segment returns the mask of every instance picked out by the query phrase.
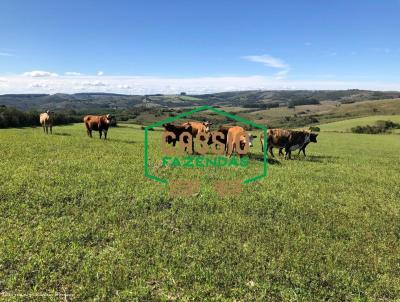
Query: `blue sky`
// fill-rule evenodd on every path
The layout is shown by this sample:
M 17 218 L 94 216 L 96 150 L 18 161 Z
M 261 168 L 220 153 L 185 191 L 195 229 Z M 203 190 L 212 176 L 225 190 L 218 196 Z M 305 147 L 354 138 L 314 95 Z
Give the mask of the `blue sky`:
M 0 7 L 0 93 L 17 92 L 73 92 L 83 90 L 110 91 L 131 93 L 146 92 L 171 92 L 182 89 L 194 92 L 243 89 L 325 89 L 362 88 L 391 90 L 400 88 L 400 0 L 376 1 L 189 1 L 62 1 L 30 1 L 2 0 Z

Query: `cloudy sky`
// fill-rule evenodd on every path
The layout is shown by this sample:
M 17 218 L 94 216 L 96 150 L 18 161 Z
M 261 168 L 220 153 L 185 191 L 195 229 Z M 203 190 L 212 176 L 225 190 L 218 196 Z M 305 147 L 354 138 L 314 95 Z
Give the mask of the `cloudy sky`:
M 118 1 L 33 1 L 3 0 L 0 5 L 0 94 L 11 93 L 70 93 L 86 91 L 127 93 L 132 94 L 189 92 L 194 93 L 235 90 L 262 89 L 346 89 L 351 88 L 385 90 L 400 90 L 400 20 L 400 0 L 329 1 L 207 1 Z

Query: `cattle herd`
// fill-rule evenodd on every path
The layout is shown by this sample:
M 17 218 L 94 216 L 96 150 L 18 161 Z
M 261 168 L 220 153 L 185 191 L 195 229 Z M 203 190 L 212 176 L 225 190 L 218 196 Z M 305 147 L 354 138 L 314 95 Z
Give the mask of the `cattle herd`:
M 244 150 L 248 151 L 248 147 L 252 147 L 254 140 L 257 136 L 247 132 L 243 127 L 237 126 L 228 126 L 226 125 L 220 126 L 216 132 L 212 133 L 210 131 L 211 122 L 208 121 L 204 122 L 186 122 L 180 125 L 176 125 L 169 123 L 163 125 L 164 129 L 167 134 L 164 135 L 166 143 L 175 145 L 180 138 L 186 143 L 188 143 L 187 138 L 183 133 L 189 133 L 193 139 L 201 135 L 203 141 L 206 139 L 209 145 L 217 141 L 225 146 L 224 149 L 226 156 L 232 156 L 233 152 L 242 153 L 238 150 Z M 291 159 L 291 152 L 297 150 L 306 156 L 305 149 L 310 142 L 316 143 L 318 134 L 307 131 L 302 131 L 279 129 L 267 129 L 267 141 L 268 151 L 272 157 L 274 157 L 273 148 L 279 148 L 279 155 L 283 155 L 282 150 L 285 150 L 285 159 Z M 265 142 L 264 133 L 260 134 L 261 151 L 264 152 L 264 144 Z M 193 151 L 195 148 L 191 148 Z M 218 133 L 218 135 L 213 134 Z
M 216 142 L 223 145 L 225 154 L 231 157 L 234 152 L 242 154 L 241 150 L 248 151 L 248 147 L 252 147 L 254 140 L 257 136 L 247 132 L 243 127 L 223 125 L 216 130 L 217 135 L 213 135 L 210 130 L 212 123 L 208 121 L 204 122 L 189 121 L 179 125 L 168 123 L 163 125 L 164 129 L 164 135 L 166 143 L 174 145 L 181 139 L 188 144 L 188 137 L 182 134 L 188 133 L 193 138 L 192 142 L 194 145 L 195 137 L 210 145 Z M 302 131 L 279 129 L 267 129 L 267 143 L 268 151 L 272 157 L 274 157 L 273 148 L 279 148 L 279 155 L 283 155 L 282 150 L 285 150 L 285 159 L 290 159 L 292 151 L 298 150 L 306 156 L 305 149 L 310 142 L 316 143 L 318 134 L 307 131 Z M 104 139 L 107 139 L 107 134 L 112 118 L 110 114 L 105 115 L 86 115 L 83 119 L 88 136 L 92 138 L 92 131 L 98 131 L 101 140 L 102 134 L 104 134 Z M 50 129 L 50 134 L 52 134 L 52 129 L 54 122 L 53 112 L 48 110 L 40 115 L 40 123 L 43 128 L 44 133 L 48 134 Z M 264 146 L 265 140 L 264 133 L 260 134 L 261 151 L 264 152 Z

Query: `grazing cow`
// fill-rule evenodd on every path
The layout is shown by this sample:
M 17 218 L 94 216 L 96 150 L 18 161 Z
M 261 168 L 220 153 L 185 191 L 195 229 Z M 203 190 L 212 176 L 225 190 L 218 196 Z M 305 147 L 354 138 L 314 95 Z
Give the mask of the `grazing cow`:
M 48 110 L 44 113 L 41 113 L 40 116 L 40 124 L 42 125 L 44 133 L 48 134 L 48 131 L 50 127 L 50 134 L 52 134 L 52 128 L 54 120 L 53 113 Z
M 317 143 L 317 138 L 318 134 L 314 133 L 310 133 L 310 137 L 309 141 L 305 142 L 303 146 L 300 148 L 298 154 L 299 156 L 302 151 L 305 157 L 306 155 L 305 150 L 307 146 L 310 142 Z M 279 148 L 279 155 L 283 155 L 283 151 L 282 153 L 283 148 Z M 309 131 L 303 131 L 307 133 Z
M 204 122 L 200 122 L 190 121 L 182 124 L 182 126 L 188 127 L 191 126 L 192 131 L 191 133 L 194 139 L 196 137 L 198 133 L 209 133 L 210 131 L 210 127 L 212 124 L 212 123 L 208 121 Z
M 165 132 L 164 134 L 166 134 L 166 132 L 170 132 L 174 133 L 175 137 L 175 138 L 170 137 L 172 136 L 166 136 L 165 138 L 167 143 L 170 144 L 172 143 L 174 147 L 175 146 L 177 141 L 179 141 L 181 134 L 185 132 L 192 134 L 193 130 L 192 131 L 192 126 L 188 125 L 176 125 L 169 123 L 163 125 Z M 187 136 L 184 141 L 186 143 L 188 143 Z
M 238 126 L 233 126 L 228 129 L 226 143 L 226 154 L 230 156 L 232 156 L 232 154 L 234 150 L 240 154 L 241 155 L 245 155 L 248 151 L 248 147 L 252 147 L 253 145 L 253 139 L 257 137 L 258 136 L 253 136 L 251 133 L 247 133 L 242 127 Z M 240 149 L 243 154 L 237 151 Z M 239 142 L 240 146 L 237 146 L 237 142 Z
M 298 149 L 302 150 L 311 141 L 311 133 L 307 131 L 298 131 L 279 129 L 269 129 L 267 132 L 267 138 L 268 150 L 272 157 L 274 157 L 273 150 L 272 152 L 273 147 L 279 148 L 279 155 L 283 155 L 282 149 L 285 149 L 285 159 L 291 159 L 291 152 Z M 262 147 L 262 152 L 263 150 L 264 140 L 263 136 L 260 140 Z M 316 135 L 312 134 L 313 137 L 312 140 L 316 142 Z
M 86 126 L 88 136 L 92 138 L 92 130 L 99 131 L 99 135 L 100 139 L 102 138 L 102 134 L 104 131 L 104 137 L 105 141 L 107 138 L 107 134 L 110 123 L 112 118 L 110 114 L 106 114 L 108 115 L 95 116 L 97 115 L 89 115 L 85 116 L 83 120 Z
M 221 133 L 223 136 L 224 137 L 218 136 L 217 136 L 216 140 L 224 145 L 226 150 L 226 144 L 227 136 L 229 129 L 233 127 L 234 126 L 221 125 L 223 126 L 220 126 L 217 132 Z M 214 143 L 212 134 L 211 136 L 210 134 L 208 141 L 208 145 L 210 145 Z
M 190 121 L 182 124 L 182 126 L 187 127 L 191 127 L 191 131 L 190 132 L 192 136 L 193 140 L 197 137 L 199 133 L 203 134 L 205 136 L 200 140 L 205 141 L 208 139 L 208 141 L 209 141 L 211 137 L 210 134 L 210 126 L 213 124 L 209 121 L 203 122 Z

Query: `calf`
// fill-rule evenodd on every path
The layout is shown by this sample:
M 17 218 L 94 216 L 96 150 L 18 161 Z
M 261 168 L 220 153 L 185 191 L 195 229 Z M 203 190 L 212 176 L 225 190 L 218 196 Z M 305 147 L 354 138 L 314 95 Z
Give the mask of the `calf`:
M 109 114 L 105 115 L 98 116 L 94 115 L 86 115 L 83 120 L 85 124 L 87 131 L 88 136 L 92 138 L 92 130 L 99 131 L 99 135 L 100 139 L 102 138 L 102 134 L 104 131 L 104 137 L 105 141 L 107 139 L 107 135 L 108 129 L 109 128 L 112 117 Z
M 40 114 L 40 124 L 42 125 L 44 133 L 48 134 L 48 130 L 50 129 L 50 134 L 52 134 L 52 128 L 54 119 L 53 114 L 53 112 L 51 112 L 48 110 L 45 112 Z

